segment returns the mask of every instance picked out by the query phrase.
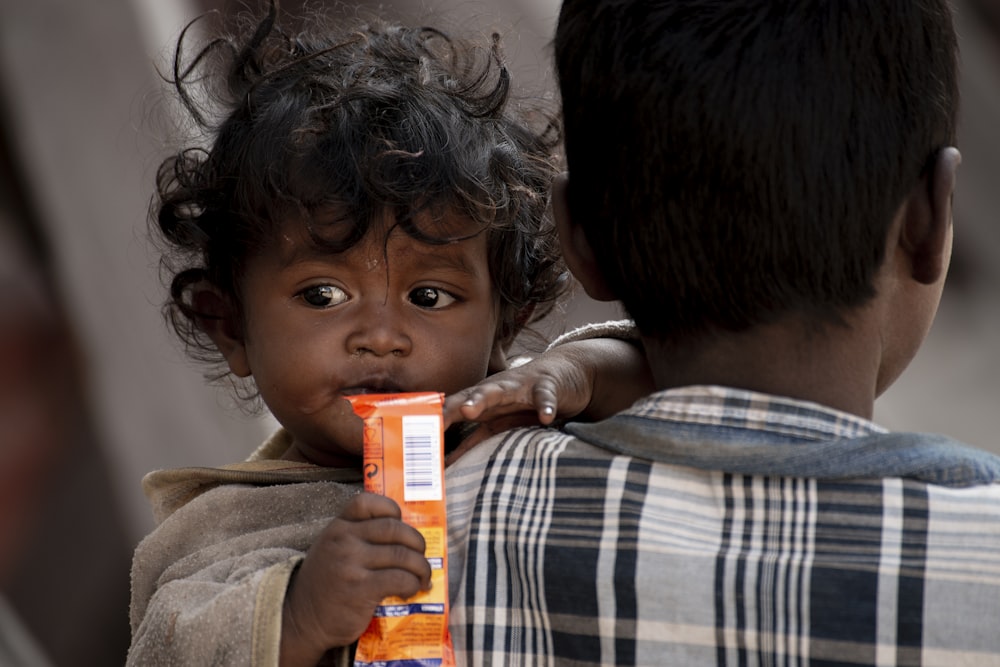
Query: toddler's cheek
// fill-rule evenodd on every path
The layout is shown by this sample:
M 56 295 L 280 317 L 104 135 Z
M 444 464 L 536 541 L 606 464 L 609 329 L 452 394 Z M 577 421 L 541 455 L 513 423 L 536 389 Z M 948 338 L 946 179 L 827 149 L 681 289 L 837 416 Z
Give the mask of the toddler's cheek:
M 337 407 L 331 411 L 331 417 L 325 430 L 327 445 L 332 449 L 331 454 L 336 452 L 359 457 L 363 455 L 363 420 L 355 414 L 348 401 L 340 398 L 337 402 Z

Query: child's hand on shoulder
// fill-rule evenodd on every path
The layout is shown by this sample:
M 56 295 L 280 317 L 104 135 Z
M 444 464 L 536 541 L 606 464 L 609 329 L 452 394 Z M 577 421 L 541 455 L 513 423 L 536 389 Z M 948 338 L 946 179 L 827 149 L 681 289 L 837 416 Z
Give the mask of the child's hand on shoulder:
M 580 362 L 566 344 L 519 366 L 490 375 L 478 384 L 446 398 L 444 406 L 445 425 L 460 421 L 473 421 L 484 422 L 513 415 L 526 416 L 525 423 L 551 424 L 556 418 L 570 418 L 580 413 L 590 402 L 593 380 L 586 365 Z
M 570 419 L 593 420 L 602 419 L 630 406 L 633 402 L 653 390 L 652 377 L 640 346 L 623 340 L 608 338 L 596 338 L 566 343 L 552 348 L 537 358 L 520 366 L 493 374 L 475 386 L 447 397 L 444 406 L 445 425 L 460 421 L 492 422 L 502 419 L 505 425 L 551 424 L 555 419 Z
M 289 585 L 283 609 L 280 665 L 316 664 L 328 649 L 349 645 L 358 639 L 370 623 L 377 605 L 387 596 L 409 597 L 431 586 L 431 569 L 425 557 L 425 544 L 420 532 L 402 521 L 399 506 L 391 499 L 371 493 L 362 493 L 353 498 L 341 514 L 327 525 L 310 548 Z

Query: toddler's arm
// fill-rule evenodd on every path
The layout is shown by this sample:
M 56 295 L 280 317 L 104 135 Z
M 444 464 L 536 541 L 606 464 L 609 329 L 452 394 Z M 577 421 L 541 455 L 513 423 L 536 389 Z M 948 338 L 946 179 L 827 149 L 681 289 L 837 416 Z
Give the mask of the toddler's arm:
M 548 424 L 557 419 L 600 420 L 628 407 L 636 400 L 654 391 L 653 380 L 640 344 L 636 341 L 614 338 L 597 337 L 570 340 L 556 344 L 537 358 L 525 364 L 490 376 L 475 386 L 448 397 L 445 403 L 445 423 L 464 420 L 489 421 L 518 414 L 533 413 L 542 424 Z
M 376 607 L 383 598 L 390 596 L 409 597 L 430 587 L 431 569 L 424 555 L 425 544 L 420 532 L 401 521 L 399 506 L 389 498 L 364 492 L 355 497 L 338 517 L 329 523 L 312 545 L 290 582 L 283 609 L 280 666 L 316 665 L 328 649 L 347 646 L 358 639 L 371 621 Z
M 328 650 L 351 645 L 371 621 L 375 606 L 386 595 L 410 595 L 429 585 L 431 569 L 423 555 L 424 542 L 419 532 L 400 521 L 398 505 L 386 498 L 366 493 L 358 494 L 345 485 L 322 483 L 318 484 L 281 484 L 269 487 L 225 486 L 193 500 L 165 521 L 138 548 L 133 568 L 133 635 L 127 665 L 141 666 L 171 664 L 197 665 L 208 664 L 316 665 Z M 344 659 L 346 647 L 333 656 L 338 665 Z

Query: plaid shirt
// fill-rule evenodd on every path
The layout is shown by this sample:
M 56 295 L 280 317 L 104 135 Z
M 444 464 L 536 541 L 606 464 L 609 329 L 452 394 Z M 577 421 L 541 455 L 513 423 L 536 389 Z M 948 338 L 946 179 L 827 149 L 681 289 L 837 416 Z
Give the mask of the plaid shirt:
M 1000 483 L 1000 459 L 931 435 L 889 434 L 868 421 L 808 403 L 715 387 L 691 387 L 654 394 L 624 413 L 597 425 L 573 425 L 573 435 L 550 429 L 521 429 L 472 451 L 448 469 L 449 547 L 452 630 L 459 665 L 524 665 L 1000 665 Z

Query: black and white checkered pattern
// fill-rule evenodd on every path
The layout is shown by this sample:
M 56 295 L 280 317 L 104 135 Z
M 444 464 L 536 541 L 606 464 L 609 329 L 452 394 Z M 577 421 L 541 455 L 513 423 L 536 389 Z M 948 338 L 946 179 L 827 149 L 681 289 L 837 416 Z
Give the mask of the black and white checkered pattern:
M 448 470 L 452 632 L 460 664 L 504 666 L 529 665 L 777 665 L 1000 665 L 1000 483 L 980 483 L 1000 476 L 1000 460 L 948 446 L 925 456 L 917 438 L 886 435 L 872 423 L 810 404 L 717 388 L 691 388 L 658 394 L 596 429 L 576 428 L 579 437 L 547 429 L 520 430 L 459 460 Z M 735 448 L 745 441 L 765 450 L 770 442 L 785 459 L 789 447 L 819 452 L 837 443 L 865 442 L 854 461 L 812 460 L 806 455 L 764 465 L 822 469 L 820 476 L 749 474 L 739 468 L 697 461 L 698 446 L 710 451 L 712 442 Z M 684 464 L 628 455 L 620 451 L 656 451 L 649 443 L 630 442 L 637 432 L 670 434 L 680 441 Z M 951 477 L 954 469 L 979 471 L 950 487 L 925 481 Z M 912 474 L 882 478 L 878 473 L 879 459 L 897 475 L 902 457 Z M 837 467 L 857 472 L 860 458 L 870 475 L 841 478 Z M 584 441 L 592 434 L 601 446 Z

